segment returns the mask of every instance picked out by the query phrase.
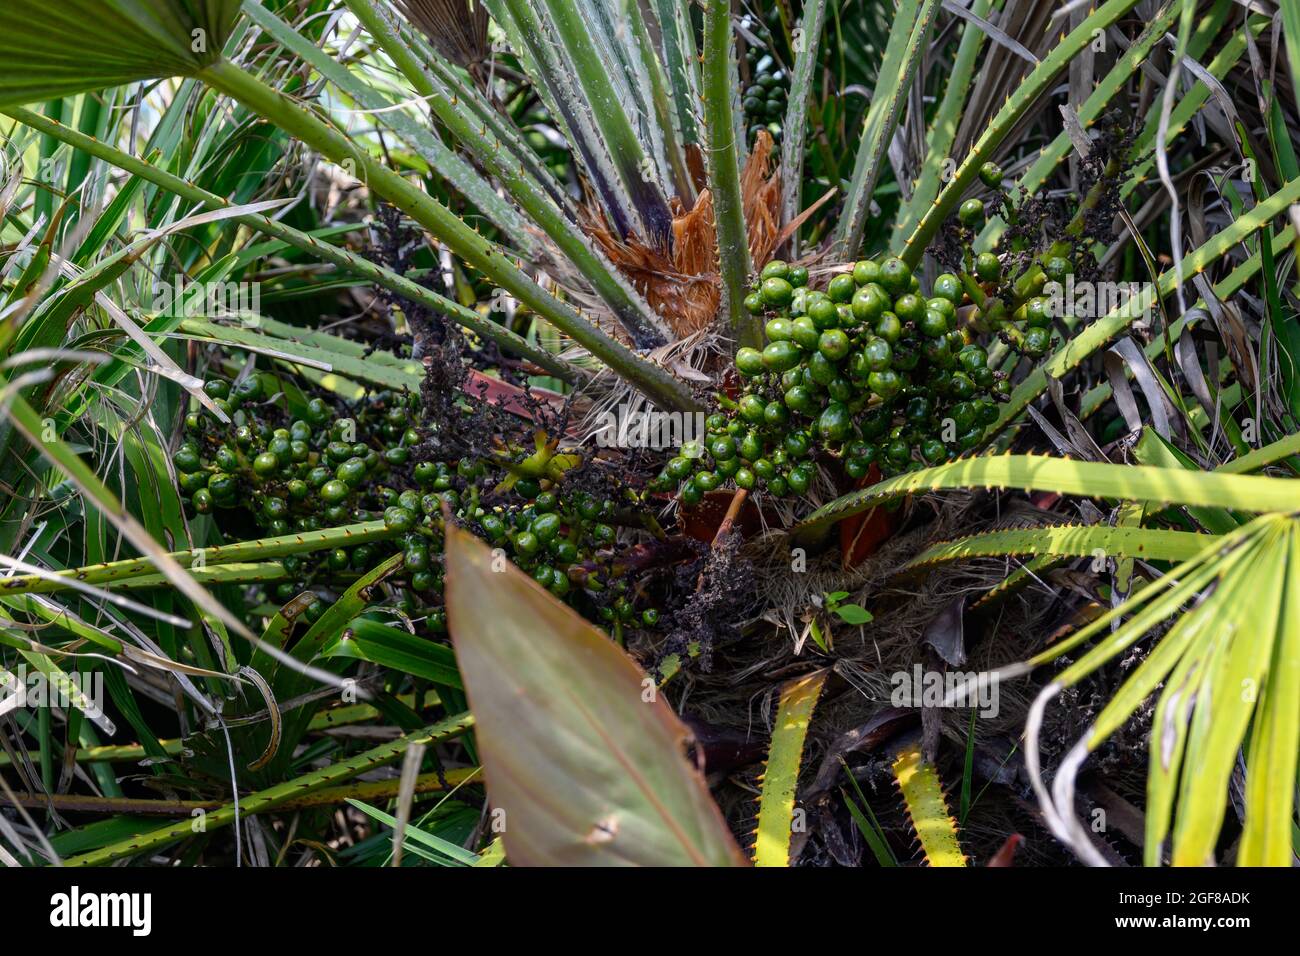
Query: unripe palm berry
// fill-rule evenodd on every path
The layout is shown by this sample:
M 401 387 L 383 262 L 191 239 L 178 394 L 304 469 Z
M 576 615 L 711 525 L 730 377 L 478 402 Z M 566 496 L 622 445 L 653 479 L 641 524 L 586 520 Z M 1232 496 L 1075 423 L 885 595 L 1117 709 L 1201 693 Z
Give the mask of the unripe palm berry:
M 763 350 L 762 357 L 765 367 L 771 371 L 782 372 L 792 368 L 799 363 L 801 356 L 801 351 L 795 343 L 788 341 L 778 341 L 770 344 Z
M 897 296 L 907 292 L 911 287 L 912 276 L 911 269 L 900 259 L 892 256 L 881 265 L 880 270 L 879 282 L 890 295 Z
M 322 500 L 327 504 L 339 504 L 348 497 L 350 490 L 345 483 L 334 478 L 322 485 L 319 491 Z
M 764 301 L 769 307 L 780 308 L 788 306 L 792 300 L 794 291 L 793 287 L 786 279 L 773 277 L 763 280 L 761 287 L 761 294 Z
M 974 267 L 977 278 L 984 282 L 996 282 L 1000 280 L 1002 268 L 998 256 L 990 252 L 981 252 L 976 257 Z
M 855 263 L 852 274 L 855 283 L 861 286 L 869 283 L 878 281 L 880 272 L 879 265 L 873 261 L 866 260 Z
M 964 292 L 960 279 L 951 273 L 945 273 L 936 278 L 931 292 L 934 297 L 948 299 L 954 306 L 961 302 Z
M 735 359 L 737 369 L 743 376 L 752 377 L 763 374 L 766 370 L 762 353 L 753 348 L 745 347 L 738 350 Z
M 985 210 L 984 203 L 978 199 L 968 199 L 961 204 L 958 211 L 958 219 L 964 225 L 970 228 L 975 228 L 981 226 L 985 219 Z

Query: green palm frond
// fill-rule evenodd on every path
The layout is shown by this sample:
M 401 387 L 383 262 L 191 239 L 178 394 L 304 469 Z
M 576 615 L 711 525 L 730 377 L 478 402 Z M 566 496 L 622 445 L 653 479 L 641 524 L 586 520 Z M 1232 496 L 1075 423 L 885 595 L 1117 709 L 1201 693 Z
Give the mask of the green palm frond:
M 68 0 L 54 5 L 33 0 L 14 0 L 5 4 L 0 27 L 0 106 L 20 105 L 147 79 L 191 75 L 219 60 L 240 7 L 240 0 Z
M 1247 793 L 1244 830 L 1236 862 L 1245 865 L 1290 865 L 1293 857 L 1292 824 L 1297 757 L 1300 743 L 1300 621 L 1295 605 L 1300 555 L 1300 524 L 1293 515 L 1266 515 L 1206 549 L 1066 640 L 1022 665 L 1029 670 L 1096 640 L 1096 644 L 1048 683 L 1030 710 L 1026 761 L 1051 830 L 1090 863 L 1105 863 L 1073 811 L 1074 784 L 1083 762 L 1161 686 L 1151 733 L 1145 854 L 1147 865 L 1160 865 L 1167 847 L 1174 865 L 1213 864 L 1234 768 L 1244 755 Z M 1057 696 L 1173 618 L 1173 626 L 1153 644 L 1152 649 L 1063 760 L 1049 791 L 1042 778 L 1038 734 L 1045 708 Z

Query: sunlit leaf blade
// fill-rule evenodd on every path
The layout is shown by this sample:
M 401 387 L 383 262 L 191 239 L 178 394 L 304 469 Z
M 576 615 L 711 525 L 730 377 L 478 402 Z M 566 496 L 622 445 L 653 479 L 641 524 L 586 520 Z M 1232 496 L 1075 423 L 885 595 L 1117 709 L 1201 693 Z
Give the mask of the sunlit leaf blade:
M 1297 760 L 1300 753 L 1300 684 L 1300 569 L 1300 529 L 1291 528 L 1282 609 L 1277 621 L 1278 633 L 1260 703 L 1261 714 L 1254 726 L 1247 766 L 1246 817 L 1237 863 L 1244 866 L 1290 866 L 1295 856 L 1291 840 L 1293 829 Z
M 910 570 L 953 561 L 984 557 L 1014 555 L 1051 555 L 1084 557 L 1098 555 L 1106 557 L 1139 556 L 1149 560 L 1188 560 L 1213 542 L 1210 536 L 1195 533 L 1136 527 L 1118 527 L 1105 525 L 1079 526 L 1062 525 L 1042 528 L 997 530 L 933 545 L 907 563 Z
M 1297 528 L 1294 516 L 1278 514 L 1260 517 L 1144 588 L 1128 600 L 1022 666 L 1003 673 L 1025 672 L 1096 638 L 1098 643 L 1054 677 L 1030 710 L 1025 761 L 1050 829 L 1086 861 L 1100 866 L 1106 862 L 1075 815 L 1075 780 L 1088 754 L 1096 751 L 1163 684 L 1151 729 L 1144 854 L 1148 865 L 1159 865 L 1171 831 L 1170 860 L 1177 867 L 1213 864 L 1227 807 L 1231 777 L 1240 763 L 1241 749 L 1250 729 L 1250 764 L 1246 766 L 1247 813 L 1256 812 L 1239 852 L 1242 860 L 1287 864 L 1291 855 L 1296 742 L 1300 735 L 1295 689 L 1300 665 L 1285 617 L 1295 576 Z M 1044 705 L 1065 688 L 1074 686 L 1126 651 L 1170 618 L 1177 618 L 1058 765 L 1049 795 L 1041 776 L 1038 735 Z
M 790 683 L 782 690 L 763 777 L 754 849 L 754 863 L 758 866 L 788 866 L 791 837 L 793 832 L 795 796 L 805 739 L 814 709 L 829 672 L 820 670 Z
M 898 253 L 904 240 L 928 204 L 933 201 L 939 190 L 943 170 L 950 161 L 949 154 L 956 136 L 961 114 L 970 94 L 971 81 L 985 35 L 976 25 L 969 23 L 963 27 L 962 37 L 940 105 L 931 123 L 926 142 L 926 159 L 911 197 L 900 206 L 891 238 L 891 249 Z M 979 17 L 986 16 L 992 4 L 991 0 L 975 0 L 970 12 Z
M 656 692 L 654 683 L 610 639 L 508 563 L 495 566 L 491 550 L 466 532 L 448 528 L 446 558 L 447 608 L 458 662 L 477 724 L 477 739 L 492 803 L 504 813 L 504 838 L 508 860 L 515 865 L 742 865 L 744 860 L 700 776 L 683 755 L 689 732 Z
M 919 745 L 909 748 L 898 756 L 891 768 L 927 862 L 934 867 L 964 867 L 967 863 L 958 841 L 955 823 L 949 813 L 936 768 L 923 759 Z
M 1125 500 L 1138 500 L 1233 508 L 1251 512 L 1284 511 L 1295 506 L 1300 483 L 1289 479 L 1196 472 L 1172 468 L 1140 467 L 1039 456 L 993 455 L 966 459 L 906 473 L 844 496 L 824 505 L 794 529 L 796 534 L 813 534 L 830 524 L 903 495 L 958 488 L 1015 488 Z
M 782 177 L 782 222 L 792 222 L 801 211 L 804 157 L 809 108 L 813 90 L 815 74 L 821 61 L 819 55 L 827 5 L 826 0 L 812 0 L 805 4 L 797 35 L 793 74 L 784 124 L 781 159 Z M 792 237 L 792 253 L 799 256 L 798 235 Z
M 1264 536 L 1258 546 L 1259 557 L 1234 608 L 1228 608 L 1228 597 L 1217 592 L 1196 610 L 1196 615 L 1211 616 L 1218 641 L 1211 663 L 1196 694 L 1196 709 L 1187 741 L 1179 803 L 1174 829 L 1172 861 L 1175 866 L 1212 864 L 1218 836 L 1222 828 L 1229 785 L 1237 755 L 1259 700 L 1259 692 L 1274 646 L 1287 569 L 1285 524 L 1279 523 L 1274 531 Z M 1298 717 L 1294 711 L 1282 718 L 1293 725 Z

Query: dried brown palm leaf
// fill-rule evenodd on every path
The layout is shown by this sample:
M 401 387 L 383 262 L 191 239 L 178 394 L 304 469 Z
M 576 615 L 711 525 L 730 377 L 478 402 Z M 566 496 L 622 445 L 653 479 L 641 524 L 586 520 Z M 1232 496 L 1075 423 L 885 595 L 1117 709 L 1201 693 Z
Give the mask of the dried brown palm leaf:
M 586 229 L 609 258 L 668 323 L 679 340 L 710 326 L 716 317 L 721 298 L 715 213 L 712 198 L 708 190 L 701 192 L 691 210 L 673 200 L 672 249 L 649 245 L 638 237 L 619 239 L 589 203 Z M 742 193 L 751 257 L 756 268 L 767 262 L 784 238 L 780 218 L 781 176 L 772 159 L 772 139 L 765 130 L 759 134 L 742 174 Z
M 480 0 L 396 0 L 405 17 L 425 34 L 438 52 L 447 59 L 470 72 L 475 79 L 479 79 L 479 66 L 488 57 L 488 11 Z

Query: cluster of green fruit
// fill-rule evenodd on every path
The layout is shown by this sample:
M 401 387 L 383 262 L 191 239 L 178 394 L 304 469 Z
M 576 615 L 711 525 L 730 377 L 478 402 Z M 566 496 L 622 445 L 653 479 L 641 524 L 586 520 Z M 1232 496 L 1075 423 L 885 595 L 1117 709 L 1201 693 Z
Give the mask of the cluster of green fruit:
M 1052 348 L 1054 319 L 1064 317 L 1055 315 L 1051 297 L 1042 294 L 1049 281 L 1064 284 L 1090 254 L 1078 239 L 1082 224 L 1082 209 L 1062 235 L 1045 250 L 1036 253 L 1028 248 L 1032 237 L 1023 234 L 1013 238 L 1005 257 L 991 251 L 975 252 L 975 239 L 986 220 L 985 204 L 977 199 L 968 199 L 959 206 L 961 265 L 958 275 L 965 296 L 972 306 L 971 327 L 993 333 L 1013 351 L 1032 358 L 1040 358 Z M 982 166 L 978 175 L 984 185 L 1005 197 L 1002 169 L 990 161 Z M 997 209 L 1013 227 L 1019 224 L 1019 210 L 1000 200 Z M 1016 263 L 1016 270 L 1007 269 L 1003 261 Z
M 611 573 L 612 548 L 616 539 L 616 529 L 610 522 L 617 506 L 612 499 L 601 499 L 582 490 L 568 490 L 556 485 L 546 491 L 535 478 L 516 478 L 512 491 L 520 500 L 507 507 L 488 510 L 476 508 L 469 526 L 493 547 L 499 548 L 540 584 L 563 599 L 575 589 L 584 589 L 601 622 L 611 625 L 654 627 L 660 617 L 656 608 L 637 609 L 624 582 Z
M 760 25 L 755 32 L 768 48 L 750 46 L 746 53 L 751 81 L 744 91 L 742 105 L 749 146 L 752 147 L 760 131 L 767 130 L 778 145 L 781 141 L 782 124 L 787 108 L 787 79 L 767 49 L 771 49 L 771 32 Z
M 657 611 L 635 609 L 624 584 L 611 573 L 615 502 L 562 486 L 563 473 L 578 460 L 555 452 L 542 440 L 531 454 L 503 454 L 500 459 L 415 460 L 422 434 L 410 425 L 419 406 L 419 396 L 385 391 L 372 392 L 342 415 L 320 398 L 311 399 L 287 427 L 274 427 L 264 419 L 276 413 L 274 404 L 260 401 L 279 390 L 258 372 L 235 385 L 222 380 L 209 381 L 204 388 L 233 419 L 228 427 L 196 412 L 186 417 L 187 437 L 174 456 L 179 485 L 193 513 L 214 515 L 222 529 L 230 531 L 237 513 L 249 514 L 264 535 L 274 536 L 383 518 L 392 539 L 282 559 L 290 579 L 274 588 L 274 598 L 285 602 L 312 588 L 338 589 L 399 550 L 403 555 L 404 605 L 409 612 L 422 607 L 430 630 L 443 631 L 441 551 L 445 510 L 561 598 L 584 596 L 600 620 L 617 625 L 654 626 Z
M 979 337 L 994 331 L 1011 350 L 1032 358 L 1043 355 L 1052 343 L 1052 317 L 1047 298 L 1037 294 L 1047 280 L 1072 271 L 1071 261 L 1058 255 L 1031 266 L 1034 276 L 1021 299 L 1006 291 L 1001 257 L 991 251 L 975 255 L 966 241 L 965 268 L 937 276 L 927 293 L 902 259 L 863 260 L 834 275 L 823 290 L 810 288 L 808 269 L 776 260 L 767 263 L 743 305 L 751 314 L 765 318 L 765 346 L 739 348 L 734 360 L 744 388 L 736 399 L 718 396 L 724 410 L 708 418 L 705 440 L 685 443 L 654 481 L 655 491 L 677 490 L 682 504 L 695 505 L 704 494 L 728 481 L 743 489 L 760 487 L 774 496 L 801 495 L 812 484 L 818 452 L 840 459 L 849 478 L 862 479 L 875 465 L 885 477 L 942 462 L 978 445 L 1011 387 L 1006 373 L 990 367 L 990 353 Z M 970 239 L 984 222 L 985 204 L 973 198 L 962 203 L 957 216 Z M 980 173 L 987 185 L 1000 183 L 1002 172 L 990 163 Z

